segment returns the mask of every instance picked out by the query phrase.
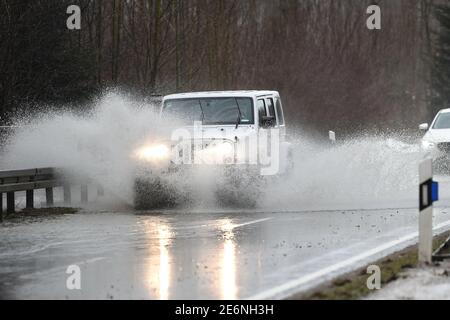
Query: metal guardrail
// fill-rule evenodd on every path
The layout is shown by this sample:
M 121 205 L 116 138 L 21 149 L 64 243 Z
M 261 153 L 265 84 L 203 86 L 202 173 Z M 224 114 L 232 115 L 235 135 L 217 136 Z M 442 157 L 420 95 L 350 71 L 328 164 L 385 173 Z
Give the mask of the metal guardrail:
M 1 171 L 0 172 L 0 214 L 3 214 L 3 193 L 6 193 L 6 201 L 7 213 L 15 213 L 15 191 L 26 191 L 26 208 L 34 208 L 34 189 L 46 189 L 46 198 L 47 206 L 53 206 L 53 188 L 64 185 L 63 180 L 58 177 L 57 170 L 54 168 L 39 168 L 35 169 Z
M 450 259 L 450 237 L 448 237 L 444 243 L 433 253 L 433 261 L 442 261 L 448 259 Z
M 0 193 L 9 192 L 29 190 L 37 189 L 50 188 L 60 186 L 60 182 L 56 175 L 56 170 L 53 168 L 40 168 L 36 169 L 16 170 L 4 171 L 0 171 Z
M 3 193 L 6 193 L 6 214 L 15 213 L 15 192 L 20 191 L 26 191 L 26 208 L 34 208 L 34 190 L 39 189 L 46 189 L 46 203 L 48 207 L 54 206 L 53 188 L 58 187 L 63 187 L 64 204 L 71 204 L 71 185 L 64 176 L 62 169 L 54 168 L 37 168 L 33 169 L 17 170 L 0 171 L 0 221 L 3 213 Z M 88 187 L 87 183 L 81 183 L 81 203 L 88 203 Z M 102 187 L 98 185 L 98 194 L 102 196 L 103 192 Z

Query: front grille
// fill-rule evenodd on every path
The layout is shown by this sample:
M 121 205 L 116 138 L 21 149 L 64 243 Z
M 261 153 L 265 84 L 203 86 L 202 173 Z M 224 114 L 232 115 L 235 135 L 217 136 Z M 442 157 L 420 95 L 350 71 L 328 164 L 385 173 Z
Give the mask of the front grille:
M 172 153 L 172 157 L 171 162 L 175 164 L 194 164 L 197 160 L 202 163 L 206 161 L 206 163 L 213 162 L 216 164 L 216 161 L 220 163 L 224 160 L 224 164 L 232 163 L 235 159 L 236 155 L 235 156 L 236 150 L 234 144 L 232 144 L 234 151 L 231 157 L 222 156 L 218 155 L 217 159 L 213 152 L 211 155 L 205 154 L 204 153 L 202 157 L 202 152 L 214 147 L 223 143 L 229 143 L 230 140 L 222 139 L 206 139 L 198 141 L 193 140 L 191 141 L 184 141 L 180 143 L 171 146 Z M 196 155 L 197 152 L 200 152 L 200 155 Z
M 450 153 L 450 142 L 445 142 L 443 143 L 438 143 L 437 146 L 438 148 L 441 152 Z

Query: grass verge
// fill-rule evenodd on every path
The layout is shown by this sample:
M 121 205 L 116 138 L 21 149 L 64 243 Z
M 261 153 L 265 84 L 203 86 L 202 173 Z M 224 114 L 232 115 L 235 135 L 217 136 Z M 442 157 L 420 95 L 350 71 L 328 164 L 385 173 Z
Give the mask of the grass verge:
M 323 300 L 346 300 L 359 299 L 373 292 L 367 288 L 366 282 L 369 276 L 366 271 L 369 265 L 379 265 L 381 272 L 381 282 L 382 286 L 401 277 L 403 272 L 408 269 L 416 267 L 418 263 L 418 246 L 414 245 L 375 262 L 371 263 L 366 266 L 355 271 L 342 276 L 304 293 L 295 294 L 288 299 Z M 450 234 L 450 231 L 434 237 L 433 242 L 434 249 L 438 248 L 440 244 L 447 239 Z
M 3 222 L 16 222 L 27 221 L 44 218 L 53 217 L 59 216 L 67 214 L 76 214 L 79 210 L 78 208 L 64 207 L 51 207 L 49 208 L 26 208 L 22 210 L 15 213 L 9 214 L 3 214 Z

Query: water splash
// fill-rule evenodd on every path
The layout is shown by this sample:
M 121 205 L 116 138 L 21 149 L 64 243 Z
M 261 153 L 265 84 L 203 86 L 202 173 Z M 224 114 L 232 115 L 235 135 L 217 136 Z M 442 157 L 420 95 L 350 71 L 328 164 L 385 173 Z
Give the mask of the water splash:
M 8 142 L 0 165 L 0 169 L 43 167 L 49 166 L 60 167 L 70 167 L 77 175 L 88 176 L 104 186 L 107 192 L 120 201 L 130 205 L 133 205 L 134 161 L 130 156 L 136 148 L 142 145 L 149 140 L 168 135 L 168 128 L 162 127 L 155 106 L 134 101 L 114 92 L 108 92 L 97 101 L 90 112 L 84 115 L 76 115 L 71 112 L 65 112 L 42 114 L 16 130 Z M 299 210 L 322 209 L 383 207 L 415 204 L 417 193 L 417 165 L 424 156 L 417 144 L 404 142 L 399 138 L 390 138 L 382 136 L 369 136 L 350 139 L 333 146 L 306 139 L 301 136 L 294 143 L 295 168 L 288 178 L 279 179 L 264 185 L 264 199 L 257 205 L 262 208 Z M 197 191 L 195 195 L 199 207 L 213 204 L 210 183 L 217 178 L 216 173 L 205 170 L 189 182 Z
M 356 209 L 394 207 L 415 205 L 417 196 L 418 166 L 424 155 L 417 143 L 406 143 L 397 138 L 379 136 L 375 137 L 366 136 L 347 140 L 336 145 L 320 143 L 306 140 L 299 141 L 294 144 L 295 167 L 292 173 L 287 179 L 269 186 L 266 199 L 266 205 L 272 207 L 279 207 L 289 209 L 325 209 L 352 208 Z
M 106 190 L 130 204 L 132 197 L 133 165 L 130 155 L 135 148 L 145 142 L 148 137 L 154 137 L 162 135 L 164 130 L 158 122 L 158 116 L 154 106 L 133 101 L 115 93 L 107 93 L 95 103 L 91 112 L 83 116 L 77 115 L 71 112 L 66 112 L 43 114 L 17 129 L 7 143 L 1 165 L 1 169 L 44 167 L 64 167 L 69 168 L 79 176 L 88 176 L 104 186 Z M 22 123 L 27 120 L 17 119 Z

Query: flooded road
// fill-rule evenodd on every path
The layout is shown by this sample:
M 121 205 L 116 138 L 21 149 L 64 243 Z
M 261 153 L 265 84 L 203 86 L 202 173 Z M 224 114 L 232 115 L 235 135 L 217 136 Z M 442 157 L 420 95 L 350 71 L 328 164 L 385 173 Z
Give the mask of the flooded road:
M 380 210 L 297 212 L 232 211 L 198 212 L 183 212 L 169 211 L 144 213 L 98 212 L 84 211 L 78 214 L 61 216 L 25 224 L 7 222 L 0 226 L 0 293 L 2 298 L 23 299 L 211 299 L 282 298 L 361 265 L 414 242 L 417 229 L 417 209 L 384 209 Z M 78 265 L 81 271 L 81 290 L 68 290 L 65 283 L 70 275 L 65 272 L 70 265 Z M 436 209 L 435 225 L 441 230 L 450 229 L 450 210 Z
M 114 94 L 100 101 L 92 117 L 77 117 L 65 113 L 47 116 L 36 121 L 33 126 L 17 129 L 0 161 L 0 169 L 64 166 L 104 187 L 105 194 L 101 199 L 93 189 L 89 195 L 90 205 L 77 214 L 43 218 L 29 223 L 7 221 L 0 225 L 0 298 L 31 299 L 254 299 L 283 298 L 316 285 L 337 275 L 357 268 L 416 242 L 418 226 L 418 166 L 425 156 L 420 147 L 412 138 L 364 135 L 332 145 L 308 139 L 300 135 L 293 138 L 295 167 L 290 175 L 273 181 L 264 186 L 258 210 L 224 210 L 218 205 L 206 210 L 212 202 L 211 182 L 216 178 L 207 170 L 190 182 L 198 191 L 191 200 L 202 211 L 170 211 L 136 212 L 132 210 L 134 191 L 134 162 L 129 155 L 148 138 L 158 134 L 147 120 L 155 117 L 146 109 L 137 112 L 127 100 Z M 450 178 L 445 176 L 440 189 L 441 198 L 434 222 L 438 232 L 450 229 Z M 65 272 L 75 265 L 81 270 L 81 290 L 69 290 L 65 284 L 71 275 Z M 75 207 L 80 201 L 79 184 L 75 178 L 71 201 Z M 45 193 L 41 190 L 35 193 L 36 206 L 45 205 Z M 25 207 L 25 196 L 16 197 L 16 208 Z M 55 203 L 62 203 L 61 190 L 55 190 Z

